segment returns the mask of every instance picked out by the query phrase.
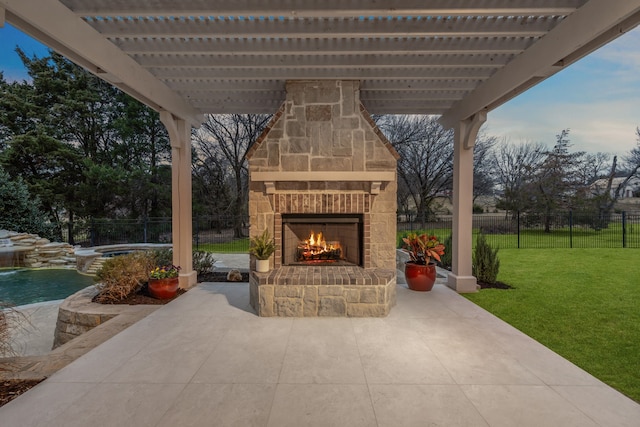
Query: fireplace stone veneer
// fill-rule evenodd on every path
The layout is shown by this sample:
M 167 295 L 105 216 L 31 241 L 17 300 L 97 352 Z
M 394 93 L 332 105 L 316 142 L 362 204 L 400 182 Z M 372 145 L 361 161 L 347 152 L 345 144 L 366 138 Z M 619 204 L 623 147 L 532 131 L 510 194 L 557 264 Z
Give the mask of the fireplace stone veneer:
M 249 197 L 250 235 L 255 236 L 267 228 L 275 238 L 276 252 L 270 261 L 272 269 L 269 273 L 255 273 L 255 260 L 251 259 L 250 290 L 251 304 L 259 316 L 386 316 L 395 303 L 396 179 L 397 154 L 359 102 L 359 83 L 355 81 L 288 81 L 286 101 L 249 152 L 250 189 Z M 359 217 L 361 238 L 357 265 L 339 266 L 287 265 L 283 251 L 283 216 L 338 217 Z

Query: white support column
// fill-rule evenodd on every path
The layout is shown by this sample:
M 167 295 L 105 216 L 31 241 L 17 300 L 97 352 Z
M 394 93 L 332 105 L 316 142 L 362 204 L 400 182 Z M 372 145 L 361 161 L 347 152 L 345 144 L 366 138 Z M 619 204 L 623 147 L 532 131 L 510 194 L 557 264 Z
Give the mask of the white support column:
M 169 111 L 160 111 L 160 118 L 168 131 L 172 149 L 172 227 L 173 249 L 173 263 L 181 267 L 180 278 L 180 287 L 188 289 L 197 283 L 197 273 L 193 271 L 192 252 L 192 192 L 191 169 L 191 145 L 190 141 L 191 131 L 190 125 L 184 120 L 175 118 Z
M 461 293 L 477 292 L 477 280 L 472 274 L 472 230 L 473 178 L 473 150 L 479 129 L 486 120 L 486 112 L 480 112 L 467 119 L 459 122 L 455 128 L 454 157 L 453 199 L 452 256 L 452 271 L 448 277 L 448 286 Z

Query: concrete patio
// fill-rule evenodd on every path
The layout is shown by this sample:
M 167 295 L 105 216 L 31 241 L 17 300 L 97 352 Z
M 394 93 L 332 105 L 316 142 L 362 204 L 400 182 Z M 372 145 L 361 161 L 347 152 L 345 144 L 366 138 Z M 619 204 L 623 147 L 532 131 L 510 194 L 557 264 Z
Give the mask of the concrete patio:
M 360 426 L 639 426 L 640 406 L 443 285 L 437 285 L 431 293 L 415 293 L 398 284 L 398 303 L 387 318 L 258 318 L 249 307 L 248 284 L 226 283 L 204 283 L 105 342 L 0 410 L 1 425 L 12 426 Z

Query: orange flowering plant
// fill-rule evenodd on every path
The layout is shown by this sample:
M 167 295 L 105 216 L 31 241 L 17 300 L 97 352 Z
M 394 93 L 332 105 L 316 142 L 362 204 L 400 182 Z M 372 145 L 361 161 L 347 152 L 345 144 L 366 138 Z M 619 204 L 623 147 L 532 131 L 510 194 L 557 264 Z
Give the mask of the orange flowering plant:
M 158 279 L 173 278 L 178 277 L 181 268 L 178 266 L 170 265 L 165 266 L 157 267 L 149 272 L 150 279 Z
M 440 255 L 444 255 L 445 246 L 438 240 L 438 238 L 434 235 L 410 233 L 402 239 L 405 244 L 403 248 L 405 251 L 409 253 L 411 261 L 416 264 L 423 265 L 429 264 L 431 257 L 438 261 L 441 261 Z

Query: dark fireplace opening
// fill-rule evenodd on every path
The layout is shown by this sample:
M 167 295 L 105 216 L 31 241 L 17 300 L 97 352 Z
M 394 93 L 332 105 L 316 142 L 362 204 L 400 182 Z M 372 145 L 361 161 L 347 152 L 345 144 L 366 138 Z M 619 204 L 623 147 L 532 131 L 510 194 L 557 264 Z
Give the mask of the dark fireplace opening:
M 362 266 L 363 228 L 363 219 L 361 214 L 282 214 L 283 229 L 282 243 L 283 265 L 324 265 L 328 266 L 351 265 Z

